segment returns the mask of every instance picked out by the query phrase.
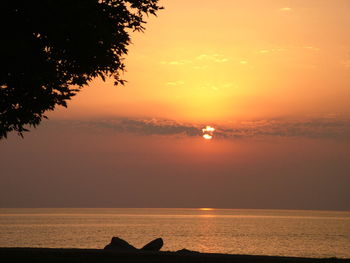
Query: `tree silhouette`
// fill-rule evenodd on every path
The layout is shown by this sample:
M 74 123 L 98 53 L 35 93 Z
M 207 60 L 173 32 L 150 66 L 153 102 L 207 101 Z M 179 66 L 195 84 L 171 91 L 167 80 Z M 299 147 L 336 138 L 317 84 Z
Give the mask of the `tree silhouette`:
M 144 17 L 150 14 L 155 15 L 160 8 L 157 0 L 13 0 L 1 0 L 0 5 L 1 14 L 0 19 L 1 40 L 0 45 L 0 139 L 7 137 L 8 132 L 15 131 L 23 137 L 23 133 L 29 127 L 35 127 L 41 122 L 42 118 L 48 118 L 43 114 L 49 110 L 54 110 L 56 105 L 67 106 L 67 101 L 92 79 L 96 77 L 104 78 L 114 76 L 116 85 L 125 83 L 120 77 L 120 73 L 124 70 L 123 57 L 128 52 L 127 47 L 130 42 L 130 31 L 144 31 Z

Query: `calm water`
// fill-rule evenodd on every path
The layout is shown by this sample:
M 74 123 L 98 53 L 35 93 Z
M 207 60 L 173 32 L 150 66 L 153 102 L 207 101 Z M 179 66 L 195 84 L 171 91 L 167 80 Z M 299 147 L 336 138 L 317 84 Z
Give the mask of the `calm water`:
M 337 257 L 350 258 L 350 212 L 308 211 L 262 210 L 215 210 L 205 211 L 197 209 L 0 209 L 0 247 L 45 247 L 68 248 L 103 248 L 110 240 L 112 236 L 119 236 L 137 247 L 141 247 L 154 238 L 162 237 L 165 243 L 162 250 L 178 250 L 184 248 L 204 252 L 212 252 L 242 254 L 277 255 L 290 256 L 319 257 Z

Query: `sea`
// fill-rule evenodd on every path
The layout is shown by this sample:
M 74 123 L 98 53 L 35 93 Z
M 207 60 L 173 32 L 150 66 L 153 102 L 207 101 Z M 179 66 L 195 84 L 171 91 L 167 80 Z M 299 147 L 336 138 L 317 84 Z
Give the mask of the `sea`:
M 327 257 L 350 258 L 350 211 L 324 211 L 266 210 L 222 209 L 200 208 L 191 209 L 169 208 L 64 208 L 9 209 L 1 208 L 0 213 L 0 247 L 36 247 L 59 248 L 102 248 L 109 243 L 113 236 L 120 237 L 136 247 L 140 248 L 152 240 L 159 237 L 164 239 L 163 251 L 176 251 L 184 248 L 201 252 L 239 254 L 285 256 L 322 258 Z

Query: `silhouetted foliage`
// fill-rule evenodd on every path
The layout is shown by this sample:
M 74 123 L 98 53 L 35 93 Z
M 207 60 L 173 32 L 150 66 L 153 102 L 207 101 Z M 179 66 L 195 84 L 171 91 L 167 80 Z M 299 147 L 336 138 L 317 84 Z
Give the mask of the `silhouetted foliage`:
M 127 52 L 127 47 L 130 42 L 130 31 L 143 31 L 144 17 L 150 14 L 155 15 L 157 10 L 161 9 L 157 0 L 1 0 L 0 5 L 0 28 L 1 32 L 0 55 L 0 138 L 6 138 L 8 132 L 15 131 L 22 136 L 27 127 L 38 125 L 45 116 L 45 111 L 54 109 L 56 105 L 67 106 L 67 101 L 92 79 L 99 76 L 103 79 L 114 76 L 116 84 L 123 84 L 120 74 L 124 67 L 122 58 Z

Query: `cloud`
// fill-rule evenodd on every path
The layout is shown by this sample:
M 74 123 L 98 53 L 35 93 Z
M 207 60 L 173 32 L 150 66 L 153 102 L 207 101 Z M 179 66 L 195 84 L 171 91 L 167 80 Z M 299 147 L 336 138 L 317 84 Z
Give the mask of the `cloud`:
M 205 61 L 209 61 L 217 63 L 222 63 L 227 62 L 230 60 L 222 55 L 218 54 L 202 54 L 198 56 L 197 55 L 196 60 Z
M 159 63 L 163 65 L 178 66 L 187 65 L 191 64 L 194 66 L 192 68 L 197 70 L 200 69 L 207 69 L 209 65 L 203 65 L 204 62 L 211 63 L 224 63 L 229 61 L 230 60 L 223 55 L 214 53 L 215 54 L 202 54 L 197 56 L 190 59 L 185 59 L 166 61 L 162 61 Z
M 171 82 L 167 82 L 166 84 L 169 86 L 176 86 L 183 85 L 186 83 L 183 81 L 175 81 Z
M 284 8 L 280 8 L 279 11 L 285 12 L 289 12 L 293 10 L 292 8 L 288 7 L 282 7 Z
M 209 83 L 207 83 L 199 87 L 202 89 L 207 90 L 212 90 L 217 91 L 222 89 L 229 88 L 233 87 L 235 85 L 232 83 L 216 84 Z
M 103 129 L 112 131 L 120 133 L 131 133 L 139 135 L 172 135 L 193 136 L 197 136 L 201 134 L 201 130 L 196 126 L 191 124 L 187 124 L 165 119 L 157 119 L 153 118 L 149 119 L 125 118 L 114 118 L 116 119 L 90 121 L 75 123 L 83 128 L 96 129 L 100 130 Z
M 258 51 L 263 54 L 270 53 L 270 50 L 267 50 L 266 49 Z
M 190 60 L 182 59 L 182 60 L 166 61 L 161 61 L 160 63 L 164 65 L 171 65 L 175 66 L 179 65 L 183 65 L 192 63 L 192 61 Z
M 241 122 L 235 125 L 235 127 L 217 128 L 217 136 L 225 138 L 247 138 L 272 136 L 273 137 L 284 137 L 317 138 L 350 138 L 350 120 L 342 120 L 337 118 L 332 115 L 332 118 L 327 117 L 311 119 L 297 120 L 261 120 Z
M 208 84 L 206 84 L 200 87 L 201 89 L 210 90 L 218 91 L 219 89 L 220 88 L 216 85 Z
M 283 48 L 272 48 L 270 49 L 263 49 L 259 50 L 259 53 L 262 54 L 266 54 L 276 52 L 281 52 L 287 50 Z
M 320 48 L 312 46 L 304 46 L 301 48 L 308 50 L 316 51 L 320 51 Z
M 211 124 L 215 129 L 214 138 L 228 139 L 251 138 L 274 137 L 287 137 L 310 138 L 316 139 L 321 138 L 328 138 L 339 139 L 350 138 L 350 119 L 342 119 L 333 113 L 319 118 L 298 120 L 276 119 L 265 119 L 250 121 L 243 121 L 228 125 L 219 125 Z M 129 118 L 114 118 L 116 119 L 88 121 L 61 121 L 59 125 L 68 126 L 91 131 L 110 131 L 118 133 L 130 133 L 138 135 L 154 135 L 191 137 L 202 136 L 202 130 L 208 123 L 197 124 L 189 123 L 184 123 L 172 120 L 151 118 L 147 119 Z

